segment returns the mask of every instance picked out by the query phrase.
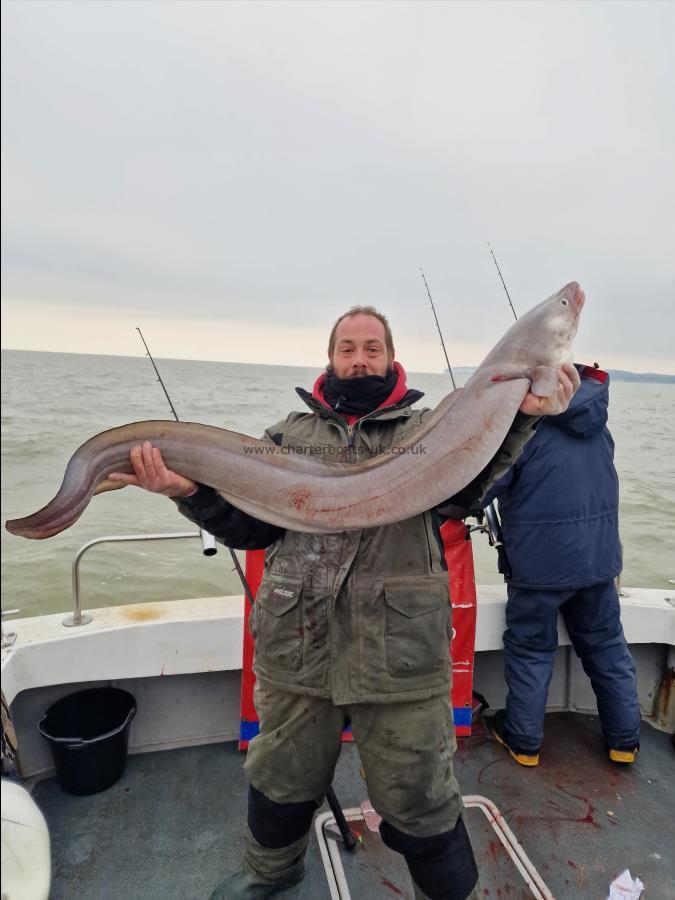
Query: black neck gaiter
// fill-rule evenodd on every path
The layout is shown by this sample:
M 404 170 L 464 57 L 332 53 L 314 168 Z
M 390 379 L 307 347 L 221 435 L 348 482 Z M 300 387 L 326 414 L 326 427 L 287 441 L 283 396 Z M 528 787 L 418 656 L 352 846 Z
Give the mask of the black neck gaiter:
M 398 373 L 393 370 L 385 376 L 370 375 L 359 377 L 342 379 L 329 372 L 323 386 L 323 396 L 328 403 L 337 413 L 362 416 L 373 411 L 386 401 L 396 386 L 398 379 Z

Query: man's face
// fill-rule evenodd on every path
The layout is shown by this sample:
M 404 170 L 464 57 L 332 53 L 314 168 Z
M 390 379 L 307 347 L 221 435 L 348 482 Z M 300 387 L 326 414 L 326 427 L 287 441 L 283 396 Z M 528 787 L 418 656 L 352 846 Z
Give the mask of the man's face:
M 371 315 L 359 313 L 342 320 L 337 328 L 333 353 L 330 363 L 336 376 L 340 378 L 350 378 L 371 375 L 385 376 L 393 361 L 389 359 L 386 347 L 384 326 L 378 319 Z

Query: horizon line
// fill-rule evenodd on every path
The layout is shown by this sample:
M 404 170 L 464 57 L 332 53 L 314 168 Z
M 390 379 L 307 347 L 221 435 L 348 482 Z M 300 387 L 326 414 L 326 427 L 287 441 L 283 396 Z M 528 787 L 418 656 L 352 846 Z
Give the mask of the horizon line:
M 325 369 L 325 364 L 295 365 L 280 363 L 254 362 L 243 362 L 218 359 L 196 359 L 185 357 L 167 357 L 158 356 L 154 358 L 167 361 L 190 362 L 219 363 L 241 366 L 261 366 L 291 368 L 318 369 Z M 0 347 L 0 352 L 41 353 L 55 355 L 75 355 L 127 359 L 142 359 L 148 357 L 147 353 L 135 355 L 104 353 L 89 353 L 74 351 L 64 351 L 36 350 L 6 347 Z M 605 371 L 623 373 L 640 376 L 645 378 L 650 376 L 675 380 L 675 373 L 652 372 L 654 371 L 643 372 L 627 369 L 608 367 Z M 410 370 L 411 374 L 447 375 L 449 370 L 445 367 L 439 371 Z M 456 372 L 475 371 L 479 364 L 469 366 L 453 366 L 451 371 Z
M 168 361 L 221 363 L 231 365 L 239 365 L 244 366 L 255 365 L 273 367 L 319 369 L 325 369 L 327 364 L 305 365 L 300 364 L 294 365 L 283 363 L 253 362 L 244 362 L 219 359 L 197 359 L 185 357 L 165 357 L 152 354 L 155 359 Z M 12 352 L 41 353 L 55 355 L 76 355 L 128 359 L 142 359 L 148 357 L 147 353 L 135 355 L 106 353 L 89 353 L 74 351 L 37 350 L 8 347 L 0 347 L 0 352 Z M 446 368 L 438 371 L 409 370 L 414 374 L 447 374 Z M 472 371 L 477 368 L 478 364 L 470 366 L 453 366 L 453 371 Z

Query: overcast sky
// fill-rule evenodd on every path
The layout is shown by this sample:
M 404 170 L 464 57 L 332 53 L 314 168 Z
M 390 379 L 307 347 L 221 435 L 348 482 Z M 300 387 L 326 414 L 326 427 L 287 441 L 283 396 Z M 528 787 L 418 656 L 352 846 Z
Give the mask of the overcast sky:
M 353 303 L 373 303 L 391 318 L 399 361 L 412 371 L 441 371 L 443 362 L 419 267 L 425 269 L 453 365 L 475 365 L 513 320 L 486 244 L 492 242 L 517 311 L 522 312 L 570 280 L 579 280 L 588 294 L 574 356 L 603 366 L 675 373 L 675 63 L 675 4 L 668 2 L 397 2 L 13 2 L 2 6 L 2 253 L 3 347 L 139 355 L 138 324 L 156 356 L 322 366 L 329 327 Z

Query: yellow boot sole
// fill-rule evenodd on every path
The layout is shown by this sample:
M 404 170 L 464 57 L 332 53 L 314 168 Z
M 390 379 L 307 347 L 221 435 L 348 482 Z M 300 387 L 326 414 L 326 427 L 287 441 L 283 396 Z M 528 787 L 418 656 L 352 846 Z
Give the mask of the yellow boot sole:
M 533 754 L 527 754 L 519 753 L 511 749 L 501 736 L 493 729 L 492 733 L 495 738 L 509 753 L 514 760 L 521 765 L 527 767 L 536 767 L 539 763 L 539 753 Z
M 609 748 L 609 757 L 611 761 L 624 764 L 630 764 L 634 762 L 638 752 L 637 748 L 633 750 L 619 750 Z

